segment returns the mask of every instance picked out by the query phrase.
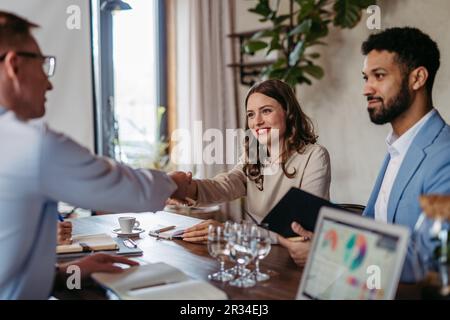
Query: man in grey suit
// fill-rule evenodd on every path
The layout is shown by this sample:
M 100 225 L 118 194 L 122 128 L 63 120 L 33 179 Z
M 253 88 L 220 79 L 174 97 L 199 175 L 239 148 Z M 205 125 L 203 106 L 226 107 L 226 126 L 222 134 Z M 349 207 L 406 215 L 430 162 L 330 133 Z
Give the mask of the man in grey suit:
M 57 201 L 63 201 L 79 207 L 111 212 L 139 212 L 160 210 L 169 196 L 184 198 L 189 179 L 172 178 L 162 172 L 149 170 L 135 170 L 108 159 L 96 156 L 64 135 L 54 132 L 44 124 L 30 121 L 44 116 L 45 110 L 46 92 L 53 89 L 48 79 L 54 72 L 55 58 L 43 55 L 30 30 L 38 26 L 12 14 L 0 11 L 0 227 L 0 299 L 48 299 L 55 276 L 56 248 Z M 119 262 L 134 265 L 134 261 L 103 255 L 87 257 L 77 262 L 85 279 L 94 271 L 118 272 L 122 270 L 112 264 Z M 64 275 L 67 265 L 59 265 L 57 275 Z

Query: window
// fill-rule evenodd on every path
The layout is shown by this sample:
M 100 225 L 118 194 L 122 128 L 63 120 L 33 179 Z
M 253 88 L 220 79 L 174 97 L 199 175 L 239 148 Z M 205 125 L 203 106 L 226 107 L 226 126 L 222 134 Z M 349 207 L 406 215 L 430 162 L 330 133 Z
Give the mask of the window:
M 165 111 L 165 104 L 161 97 L 165 89 L 165 83 L 164 78 L 161 74 L 166 72 L 162 52 L 164 45 L 161 41 L 161 14 L 160 6 L 164 1 L 125 0 L 133 8 L 129 10 L 106 12 L 101 12 L 101 46 L 102 84 L 103 98 L 100 117 L 102 120 L 97 122 L 103 130 L 97 130 L 103 154 L 134 167 L 155 167 L 155 162 L 159 160 L 161 150 L 160 135 L 160 126 L 165 126 L 162 122 L 167 119 L 162 116 Z

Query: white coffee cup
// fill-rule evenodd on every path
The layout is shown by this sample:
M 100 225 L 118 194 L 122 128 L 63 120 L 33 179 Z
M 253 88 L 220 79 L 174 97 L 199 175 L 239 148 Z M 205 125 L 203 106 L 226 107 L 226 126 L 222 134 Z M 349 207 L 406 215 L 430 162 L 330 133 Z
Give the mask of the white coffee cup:
M 140 225 L 139 221 L 136 221 L 136 218 L 132 217 L 121 217 L 119 218 L 118 218 L 122 233 L 132 233 L 133 229 L 138 228 Z

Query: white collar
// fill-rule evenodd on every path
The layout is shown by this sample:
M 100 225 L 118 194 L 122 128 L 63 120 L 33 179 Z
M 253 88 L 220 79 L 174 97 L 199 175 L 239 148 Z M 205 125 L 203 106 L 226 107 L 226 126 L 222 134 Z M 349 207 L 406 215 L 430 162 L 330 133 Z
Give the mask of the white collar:
M 404 156 L 408 150 L 413 140 L 420 130 L 426 123 L 436 112 L 434 108 L 424 116 L 412 127 L 409 130 L 399 137 L 392 130 L 389 134 L 386 139 L 386 143 L 388 148 L 388 152 L 390 153 L 391 157 L 395 156 L 400 155 Z

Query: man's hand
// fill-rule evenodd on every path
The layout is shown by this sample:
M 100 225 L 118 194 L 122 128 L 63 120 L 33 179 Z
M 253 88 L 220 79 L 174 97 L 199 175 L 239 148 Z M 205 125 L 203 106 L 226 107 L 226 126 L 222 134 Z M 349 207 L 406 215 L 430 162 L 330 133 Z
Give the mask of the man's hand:
M 60 277 L 65 279 L 67 268 L 71 265 L 76 265 L 80 268 L 81 272 L 81 281 L 88 280 L 92 273 L 98 272 L 115 273 L 119 273 L 125 271 L 118 266 L 114 265 L 116 263 L 127 264 L 125 265 L 133 266 L 140 265 L 136 262 L 128 259 L 124 257 L 108 255 L 99 253 L 100 254 L 94 254 L 78 260 L 62 264 L 59 265 Z
M 292 241 L 283 237 L 278 234 L 278 240 L 281 245 L 288 249 L 289 253 L 291 257 L 298 266 L 303 267 L 306 263 L 310 249 L 311 244 L 311 240 L 313 236 L 313 233 L 304 229 L 299 223 L 293 222 L 292 225 L 292 230 L 300 236 L 297 240 L 301 241 Z
M 178 188 L 171 196 L 171 198 L 175 203 L 180 204 L 189 204 L 189 202 L 186 198 L 196 199 L 197 187 L 196 183 L 192 179 L 192 173 L 190 172 L 187 173 L 179 171 L 175 171 L 168 174 L 171 179 L 177 184 Z
M 67 221 L 63 221 L 65 222 L 58 222 L 57 231 L 57 244 L 60 245 L 68 245 L 72 243 L 72 223 Z
M 171 198 L 179 199 L 180 200 L 184 200 L 187 196 L 188 188 L 192 180 L 192 174 L 179 171 L 175 171 L 168 174 L 171 179 L 177 184 L 178 188 L 171 196 Z
M 193 226 L 193 227 L 184 230 L 183 239 L 184 241 L 198 243 L 206 243 L 208 239 L 208 229 L 209 225 L 222 225 L 222 224 L 214 220 L 210 219 Z

